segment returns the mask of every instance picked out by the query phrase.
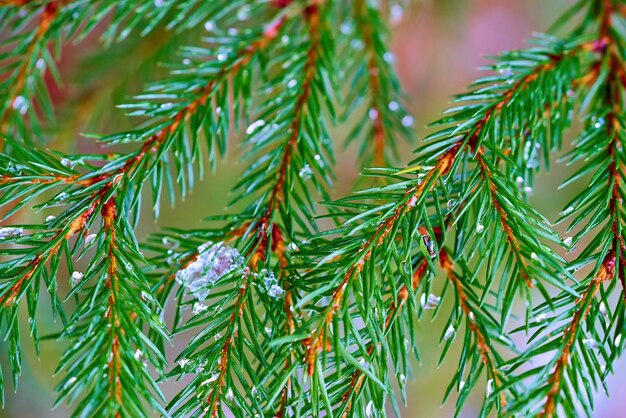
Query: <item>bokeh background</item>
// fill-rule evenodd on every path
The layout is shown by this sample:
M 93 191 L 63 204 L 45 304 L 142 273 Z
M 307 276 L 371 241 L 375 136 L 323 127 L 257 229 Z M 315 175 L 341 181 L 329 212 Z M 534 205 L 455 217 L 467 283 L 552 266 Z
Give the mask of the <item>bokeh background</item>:
M 444 109 L 451 94 L 460 91 L 479 74 L 478 67 L 488 63 L 487 55 L 525 46 L 525 40 L 534 32 L 545 30 L 574 0 L 416 0 L 394 27 L 394 49 L 399 74 L 416 121 L 417 139 L 428 131 L 423 127 Z M 51 148 L 67 152 L 93 152 L 98 148 L 90 139 L 77 139 L 82 131 L 106 133 L 129 128 L 131 122 L 114 104 L 126 101 L 131 93 L 139 93 L 145 83 L 165 73 L 166 69 L 154 63 L 176 60 L 177 45 L 194 43 L 199 33 L 188 33 L 178 38 L 166 33 L 157 33 L 146 39 L 133 39 L 101 52 L 95 39 L 67 48 L 60 63 L 65 85 L 52 87 L 60 118 L 59 129 L 51 137 Z M 25 334 L 23 372 L 18 393 L 7 381 L 6 410 L 0 412 L 0 417 L 67 417 L 69 412 L 61 405 L 51 411 L 54 400 L 53 388 L 58 379 L 53 373 L 62 347 L 52 342 L 43 342 L 39 360 Z M 439 352 L 437 341 L 441 331 L 441 324 L 423 321 L 418 325 L 421 362 L 416 364 L 407 392 L 408 404 L 404 417 L 453 417 L 453 399 L 441 407 L 441 400 L 456 364 L 453 354 L 438 368 Z M 208 174 L 188 199 L 173 208 L 164 207 L 160 219 L 155 222 L 147 211 L 138 231 L 140 238 L 162 226 L 199 227 L 204 216 L 222 213 L 230 198 L 228 192 L 243 168 L 238 164 L 240 152 L 235 139 L 226 158 L 217 163 L 217 175 Z M 567 176 L 566 168 L 555 165 L 550 175 L 541 174 L 531 197 L 535 206 L 552 221 L 575 190 L 554 191 Z M 342 149 L 340 143 L 346 132 L 335 130 L 339 163 L 336 168 L 338 179 L 335 197 L 344 196 L 353 188 L 358 171 L 354 149 Z M 595 417 L 619 417 L 625 415 L 620 400 L 626 393 L 626 386 L 619 384 L 621 372 L 626 372 L 626 364 L 621 364 L 608 383 L 611 398 L 598 393 Z M 477 417 L 480 399 L 475 396 L 460 416 Z M 58 325 L 48 318 L 44 309 L 40 318 L 52 333 Z M 414 144 L 402 144 L 401 149 L 407 163 Z M 7 371 L 6 357 L 0 341 L 0 360 Z M 175 387 L 164 387 L 165 393 L 172 395 Z

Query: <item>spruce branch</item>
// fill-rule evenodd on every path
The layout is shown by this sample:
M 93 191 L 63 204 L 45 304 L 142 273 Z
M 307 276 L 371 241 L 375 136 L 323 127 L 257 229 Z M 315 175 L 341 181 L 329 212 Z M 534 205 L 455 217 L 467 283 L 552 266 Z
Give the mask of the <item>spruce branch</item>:
M 363 140 L 359 152 L 363 166 L 385 167 L 398 159 L 396 144 L 401 137 L 411 141 L 413 118 L 405 108 L 399 81 L 392 66 L 393 54 L 388 50 L 389 36 L 387 25 L 381 17 L 380 11 L 365 0 L 355 0 L 351 5 L 346 21 L 341 26 L 341 32 L 346 36 L 339 38 L 344 42 L 339 47 L 348 58 L 343 65 L 343 71 L 354 76 L 350 83 L 350 88 L 345 97 L 346 109 L 345 119 L 365 106 L 365 113 L 347 137 L 347 145 L 363 135 Z

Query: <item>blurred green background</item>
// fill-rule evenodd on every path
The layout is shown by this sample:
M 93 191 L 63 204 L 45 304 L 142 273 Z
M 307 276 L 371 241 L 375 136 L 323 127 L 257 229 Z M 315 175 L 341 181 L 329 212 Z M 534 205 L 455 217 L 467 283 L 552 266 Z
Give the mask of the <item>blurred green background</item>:
M 502 50 L 523 47 L 527 38 L 534 32 L 544 30 L 574 0 L 415 0 L 394 28 L 394 49 L 399 74 L 416 120 L 417 138 L 424 136 L 426 124 L 445 108 L 450 95 L 460 91 L 479 74 L 478 67 L 488 62 L 484 55 L 492 55 Z M 61 129 L 51 137 L 52 148 L 64 151 L 96 152 L 98 147 L 90 140 L 75 141 L 79 132 L 97 132 L 106 133 L 128 128 L 131 122 L 113 105 L 126 101 L 131 94 L 140 92 L 144 84 L 167 71 L 154 63 L 177 60 L 176 47 L 181 44 L 193 44 L 199 33 L 191 33 L 175 38 L 166 33 L 156 33 L 146 40 L 134 39 L 99 53 L 97 41 L 91 40 L 65 50 L 60 66 L 64 75 L 65 85 L 52 88 L 59 112 Z M 175 208 L 164 207 L 157 223 L 151 217 L 148 204 L 138 232 L 140 238 L 162 226 L 189 228 L 201 226 L 204 216 L 222 213 L 230 198 L 229 193 L 243 167 L 239 163 L 241 150 L 234 139 L 227 157 L 218 163 L 216 175 L 208 174 L 186 201 L 177 203 Z M 441 400 L 456 364 L 453 354 L 438 369 L 439 351 L 437 344 L 442 325 L 425 320 L 418 325 L 421 364 L 416 364 L 407 393 L 408 408 L 403 415 L 407 417 L 453 417 L 453 400 L 441 407 Z M 41 356 L 38 360 L 29 341 L 25 337 L 23 371 L 17 395 L 7 381 L 6 410 L 0 412 L 0 417 L 64 417 L 69 415 L 62 405 L 51 411 L 54 400 L 53 388 L 59 377 L 53 377 L 61 346 L 51 342 L 43 342 Z M 537 208 L 552 221 L 575 190 L 554 191 L 567 176 L 566 168 L 555 164 L 549 175 L 543 174 L 539 177 L 531 199 Z M 335 139 L 339 163 L 336 168 L 338 179 L 335 198 L 349 193 L 354 184 L 358 171 L 354 148 L 345 150 L 340 145 L 346 131 L 335 130 Z M 624 417 L 618 400 L 626 391 L 614 377 L 608 383 L 611 399 L 602 394 L 597 394 L 596 417 Z M 480 399 L 477 394 L 460 416 L 477 417 Z M 49 312 L 44 307 L 40 315 L 43 329 L 55 330 L 57 325 L 47 316 Z M 401 144 L 402 155 L 409 161 L 409 152 L 415 145 Z M 165 393 L 171 395 L 177 388 L 164 386 Z M 626 365 L 617 365 L 616 376 L 626 369 Z M 0 358 L 7 371 L 6 355 Z

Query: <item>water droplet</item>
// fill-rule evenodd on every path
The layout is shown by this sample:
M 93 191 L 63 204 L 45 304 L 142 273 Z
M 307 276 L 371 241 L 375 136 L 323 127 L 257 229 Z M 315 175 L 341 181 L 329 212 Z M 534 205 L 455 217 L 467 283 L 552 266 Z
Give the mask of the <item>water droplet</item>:
M 484 230 L 484 225 L 483 225 L 479 223 L 477 223 L 476 228 L 476 233 L 481 235 Z
M 487 382 L 486 389 L 486 396 L 488 397 L 492 395 L 494 391 L 494 384 L 493 379 L 489 379 Z
M 377 109 L 375 108 L 370 108 L 368 113 L 370 121 L 371 120 L 377 120 L 379 114 Z
M 571 247 L 573 240 L 573 238 L 568 236 L 569 237 L 565 237 L 563 240 L 564 245 L 568 246 L 566 247 Z
M 13 238 L 20 237 L 23 233 L 23 228 L 9 227 L 2 227 L 4 228 L 0 228 L 0 239 Z
M 622 334 L 618 334 L 614 341 L 614 345 L 617 347 L 620 347 L 621 345 L 622 338 Z
M 413 116 L 409 115 L 405 115 L 401 120 L 401 124 L 405 127 L 410 127 L 413 125 L 414 121 L 414 120 Z
M 299 171 L 299 176 L 304 179 L 308 179 L 313 175 L 313 171 L 310 166 L 309 164 L 305 164 L 303 168 Z
M 155 7 L 159 7 L 163 6 L 164 2 L 164 0 L 154 0 L 154 3 Z
M 237 13 L 237 19 L 240 20 L 245 20 L 249 19 L 250 15 L 251 6 L 249 4 L 245 4 L 241 7 L 240 7 Z
M 456 331 L 454 327 L 451 324 L 447 329 L 444 335 L 444 339 L 446 340 L 450 340 L 454 335 Z
M 571 214 L 574 210 L 574 208 L 570 206 L 571 207 L 566 208 L 563 212 L 562 210 L 562 215 L 565 216 Z
M 45 222 L 48 223 L 49 223 L 55 220 L 56 218 L 57 217 L 53 215 L 49 215 L 51 216 L 46 217 Z
M 399 103 L 395 101 L 392 101 L 388 103 L 388 106 L 389 110 L 393 111 L 397 111 L 399 108 Z
M 187 58 L 184 58 L 182 61 L 183 65 L 189 65 L 191 64 L 191 60 Z
M 238 34 L 238 30 L 235 28 L 229 28 L 227 32 L 230 36 L 236 36 Z
M 287 83 L 287 87 L 290 88 L 294 88 L 298 83 L 295 79 L 292 79 Z
M 385 52 L 383 55 L 383 57 L 384 61 L 388 63 L 392 63 L 395 61 L 395 57 L 393 53 L 389 52 Z
M 85 239 L 85 246 L 88 246 L 92 244 L 95 240 L 97 236 L 96 234 L 89 234 Z
M 455 199 L 449 199 L 447 203 L 447 208 L 450 210 L 455 208 L 458 204 L 457 200 Z
M 209 20 L 210 21 L 206 21 L 204 25 L 205 29 L 205 30 L 210 32 L 214 30 L 215 28 L 215 24 L 213 21 Z
M 601 118 L 601 117 L 597 119 L 594 124 L 594 127 L 597 129 L 602 128 L 600 127 L 604 126 L 605 122 L 604 118 Z
M 173 103 L 164 103 L 160 105 L 160 108 L 163 110 L 168 110 L 174 107 Z
M 228 388 L 228 389 L 225 395 L 227 400 L 231 400 L 231 402 L 234 398 L 234 394 L 232 388 Z
M 403 18 L 404 13 L 404 9 L 401 5 L 395 4 L 391 6 L 390 20 L 392 24 L 397 24 L 401 22 Z
M 224 48 L 220 48 L 216 56 L 218 61 L 223 62 L 228 58 L 228 49 Z
M 376 416 L 377 412 L 373 401 L 371 400 L 370 400 L 367 405 L 365 410 L 366 416 L 368 418 L 372 418 Z
M 43 58 L 39 58 L 36 62 L 36 68 L 39 70 L 44 70 L 45 68 L 45 62 Z
M 18 111 L 23 115 L 28 111 L 29 105 L 27 99 L 22 96 L 16 96 L 12 103 L 13 110 L 14 109 Z

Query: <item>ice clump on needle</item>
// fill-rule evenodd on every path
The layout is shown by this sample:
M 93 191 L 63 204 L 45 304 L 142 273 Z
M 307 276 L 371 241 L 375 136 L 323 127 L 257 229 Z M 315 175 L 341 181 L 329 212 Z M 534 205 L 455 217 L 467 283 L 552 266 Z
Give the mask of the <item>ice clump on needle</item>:
M 176 277 L 177 282 L 186 288 L 199 300 L 205 300 L 208 295 L 210 287 L 221 278 L 227 274 L 241 268 L 245 265 L 245 261 L 238 250 L 220 243 L 215 244 L 210 241 L 198 247 L 199 256 L 185 268 L 177 272 Z

